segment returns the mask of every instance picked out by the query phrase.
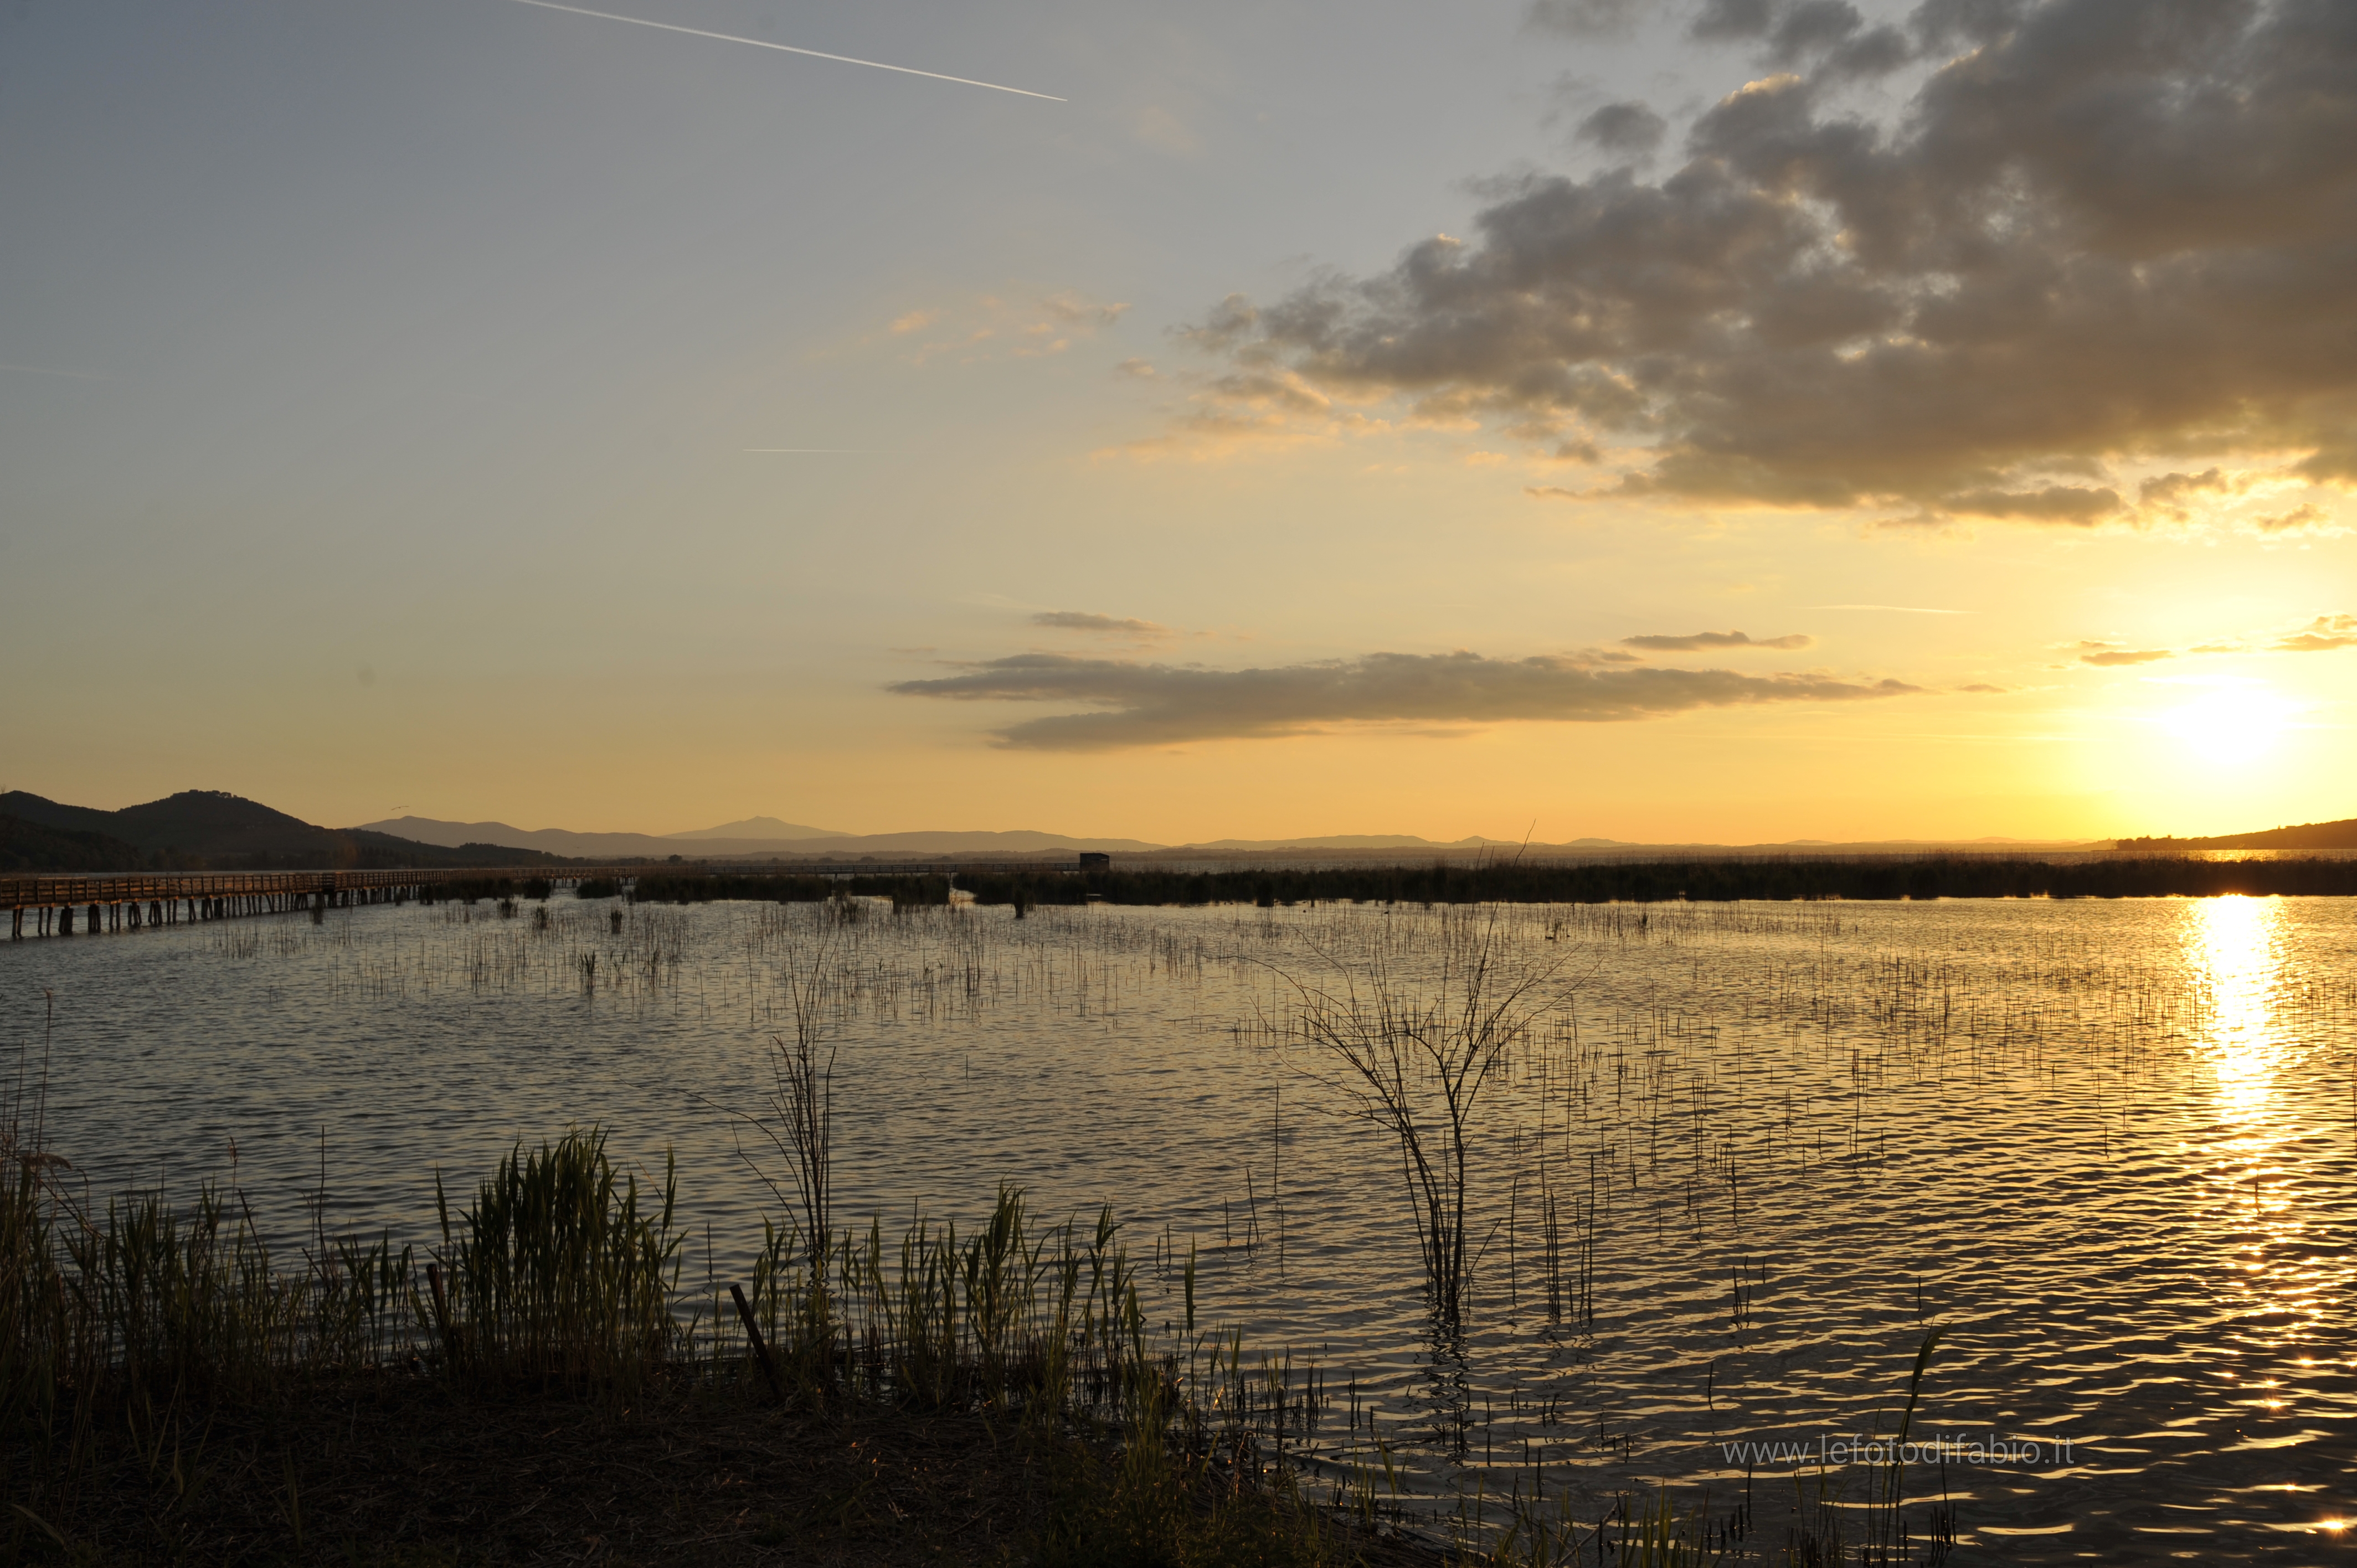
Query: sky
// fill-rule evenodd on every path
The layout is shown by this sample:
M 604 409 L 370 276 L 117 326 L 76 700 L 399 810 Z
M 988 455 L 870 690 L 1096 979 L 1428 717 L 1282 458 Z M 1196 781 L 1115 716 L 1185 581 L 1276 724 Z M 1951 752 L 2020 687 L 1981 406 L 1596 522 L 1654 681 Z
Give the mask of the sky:
M 1351 832 L 1711 842 L 2215 833 L 2356 815 L 2357 10 L 2341 0 L 1469 0 L 1457 5 L 602 0 L 651 27 L 522 0 L 17 0 L 0 13 L 0 605 L 9 632 L 0 786 L 110 808 L 189 788 L 228 789 L 330 826 L 400 815 L 663 833 L 764 814 L 847 832 L 1015 827 L 1170 842 Z

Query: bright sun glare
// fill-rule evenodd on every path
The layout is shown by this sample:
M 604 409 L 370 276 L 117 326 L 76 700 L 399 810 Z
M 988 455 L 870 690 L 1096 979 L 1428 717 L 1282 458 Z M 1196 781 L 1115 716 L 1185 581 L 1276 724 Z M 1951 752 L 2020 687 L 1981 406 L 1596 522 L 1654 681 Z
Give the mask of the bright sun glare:
M 2274 900 L 2228 897 L 2190 902 L 2187 934 L 2190 955 L 2206 979 L 2210 1036 L 2222 1109 L 2233 1121 L 2245 1123 L 2267 1109 L 2281 1047 L 2275 1017 L 2274 992 L 2280 981 L 2282 908 Z
M 2235 685 L 2212 688 L 2158 715 L 2162 726 L 2212 764 L 2232 766 L 2266 757 L 2291 726 L 2297 709 L 2290 701 L 2266 687 Z

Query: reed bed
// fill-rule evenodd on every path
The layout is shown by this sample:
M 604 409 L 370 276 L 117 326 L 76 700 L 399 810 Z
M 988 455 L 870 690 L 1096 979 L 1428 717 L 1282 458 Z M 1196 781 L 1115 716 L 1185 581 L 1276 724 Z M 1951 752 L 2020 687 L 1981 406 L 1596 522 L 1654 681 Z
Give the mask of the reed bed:
M 1282 1460 L 1288 1436 L 1314 1432 L 1321 1408 L 1315 1376 L 1246 1352 L 1240 1336 L 1200 1327 L 1191 1308 L 1177 1333 L 1153 1330 L 1139 1303 L 1137 1274 L 1109 1209 L 1090 1224 L 1039 1222 L 1019 1189 L 1002 1186 L 986 1220 L 968 1234 L 917 1216 L 895 1237 L 881 1226 L 805 1236 L 792 1224 L 768 1226 L 748 1284 L 683 1289 L 674 1169 L 649 1187 L 615 1164 L 597 1129 L 515 1150 L 457 1211 L 442 1195 L 439 1246 L 423 1259 L 389 1242 L 324 1237 L 282 1258 L 260 1235 L 240 1193 L 208 1187 L 183 1208 L 155 1193 L 121 1198 L 86 1213 L 52 1177 L 59 1166 L 19 1115 L 0 1141 L 11 1178 L 0 1208 L 0 1491 L 15 1517 L 0 1529 L 13 1561 L 105 1527 L 106 1469 L 120 1469 L 125 1433 L 154 1483 L 166 1444 L 173 1449 L 165 1515 L 187 1505 L 203 1434 L 221 1422 L 301 1426 L 317 1407 L 413 1402 L 425 1391 L 503 1409 L 557 1394 L 619 1412 L 651 1402 L 699 1400 L 721 1414 L 769 1405 L 838 1428 L 890 1413 L 983 1421 L 977 1446 L 996 1430 L 1060 1476 L 1057 1505 L 1030 1541 L 1039 1561 L 1099 1561 L 1109 1545 L 1165 1561 L 1173 1543 L 1211 1552 L 1228 1538 L 1307 1563 L 1360 1559 L 1348 1532 L 1301 1507 Z M 304 1535 L 290 1448 L 283 1518 L 299 1554 Z M 184 1532 L 145 1544 L 176 1558 L 193 1543 Z

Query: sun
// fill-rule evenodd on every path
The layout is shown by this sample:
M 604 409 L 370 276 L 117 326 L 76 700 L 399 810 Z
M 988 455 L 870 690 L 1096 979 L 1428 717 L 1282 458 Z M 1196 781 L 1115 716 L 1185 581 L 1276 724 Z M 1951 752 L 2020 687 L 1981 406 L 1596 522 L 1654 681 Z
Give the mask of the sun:
M 2298 705 L 2273 690 L 2258 683 L 2236 683 L 2208 688 L 2179 705 L 2163 710 L 2156 716 L 2161 727 L 2209 765 L 2229 767 L 2263 760 L 2271 755 L 2294 725 Z

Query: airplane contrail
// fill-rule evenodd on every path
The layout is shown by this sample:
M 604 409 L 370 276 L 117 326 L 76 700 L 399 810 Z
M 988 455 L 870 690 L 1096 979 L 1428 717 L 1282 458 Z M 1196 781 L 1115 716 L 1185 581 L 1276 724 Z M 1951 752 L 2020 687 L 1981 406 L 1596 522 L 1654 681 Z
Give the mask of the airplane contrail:
M 1023 89 L 780 44 L 562 4 L 554 0 L 516 0 L 520 3 L 545 9 L 627 23 L 720 41 L 733 42 L 823 59 L 870 68 L 1060 102 L 1069 100 Z
M 887 450 L 876 449 L 795 448 L 748 448 L 743 451 L 749 453 L 777 453 L 848 455 L 896 455 Z

